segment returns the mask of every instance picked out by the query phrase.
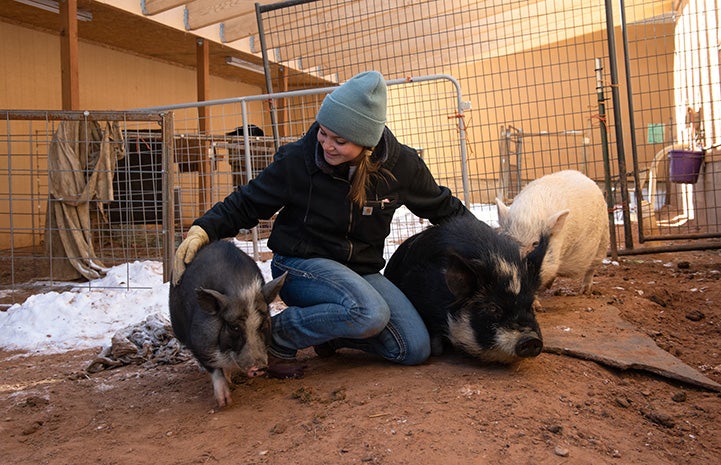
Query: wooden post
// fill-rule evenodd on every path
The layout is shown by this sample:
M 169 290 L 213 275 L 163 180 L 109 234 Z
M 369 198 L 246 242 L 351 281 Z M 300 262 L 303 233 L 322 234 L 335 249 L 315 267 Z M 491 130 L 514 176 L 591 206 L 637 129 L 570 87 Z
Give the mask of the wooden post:
M 77 7 L 77 0 L 64 0 L 59 2 L 61 23 L 61 66 L 62 110 L 80 110 L 79 99 L 78 44 Z

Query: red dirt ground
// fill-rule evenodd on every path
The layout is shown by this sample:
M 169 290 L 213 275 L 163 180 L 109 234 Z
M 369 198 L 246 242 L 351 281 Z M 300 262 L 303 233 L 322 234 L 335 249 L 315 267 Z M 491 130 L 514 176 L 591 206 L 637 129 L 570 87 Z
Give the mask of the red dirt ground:
M 399 367 L 357 352 L 345 351 L 332 358 L 317 358 L 310 349 L 301 353 L 307 375 L 297 380 L 256 379 L 240 381 L 233 391 L 234 405 L 219 412 L 215 407 L 209 378 L 194 362 L 146 367 L 131 365 L 87 375 L 85 368 L 100 351 L 96 350 L 41 356 L 0 352 L 0 461 L 4 464 L 242 464 L 533 464 L 721 464 L 721 401 L 720 394 L 639 371 L 618 371 L 590 361 L 547 353 L 512 367 L 486 366 L 456 355 L 434 358 L 420 367 Z M 603 304 L 618 307 L 623 318 L 654 339 L 658 345 L 716 382 L 721 382 L 721 255 L 714 251 L 621 257 L 618 264 L 604 264 L 597 274 L 593 296 L 572 295 L 579 283 L 561 279 L 540 298 L 547 311 L 570 307 L 587 311 Z

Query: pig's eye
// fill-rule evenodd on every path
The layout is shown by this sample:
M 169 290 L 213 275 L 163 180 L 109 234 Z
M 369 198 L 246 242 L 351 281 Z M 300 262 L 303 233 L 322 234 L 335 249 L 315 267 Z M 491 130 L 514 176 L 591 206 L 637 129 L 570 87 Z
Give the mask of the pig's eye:
M 227 325 L 228 328 L 231 332 L 236 333 L 240 333 L 241 331 L 241 326 L 239 325 Z

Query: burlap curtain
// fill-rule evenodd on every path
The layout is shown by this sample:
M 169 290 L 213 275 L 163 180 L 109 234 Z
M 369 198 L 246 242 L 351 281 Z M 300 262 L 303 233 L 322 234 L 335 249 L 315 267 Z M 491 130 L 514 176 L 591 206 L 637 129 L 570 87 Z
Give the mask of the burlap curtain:
M 49 182 L 48 224 L 45 244 L 52 249 L 50 253 L 52 258 L 66 257 L 76 272 L 72 277 L 72 269 L 65 267 L 63 279 L 83 278 L 94 279 L 104 276 L 107 269 L 97 258 L 93 245 L 93 232 L 91 228 L 91 207 L 95 207 L 103 215 L 103 204 L 113 200 L 113 174 L 118 161 L 124 157 L 124 146 L 118 122 L 72 121 L 62 121 L 52 139 L 48 156 Z

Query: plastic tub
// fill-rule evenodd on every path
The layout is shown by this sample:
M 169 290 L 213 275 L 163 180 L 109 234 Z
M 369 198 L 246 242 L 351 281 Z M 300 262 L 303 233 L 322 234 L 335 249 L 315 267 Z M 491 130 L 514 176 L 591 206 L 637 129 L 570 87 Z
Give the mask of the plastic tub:
M 703 151 L 677 150 L 671 150 L 669 153 L 670 165 L 669 169 L 670 181 L 676 183 L 683 183 L 694 184 L 697 182 L 704 156 Z

